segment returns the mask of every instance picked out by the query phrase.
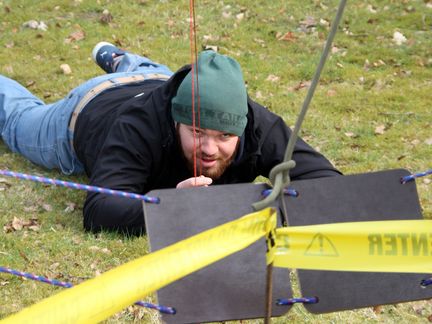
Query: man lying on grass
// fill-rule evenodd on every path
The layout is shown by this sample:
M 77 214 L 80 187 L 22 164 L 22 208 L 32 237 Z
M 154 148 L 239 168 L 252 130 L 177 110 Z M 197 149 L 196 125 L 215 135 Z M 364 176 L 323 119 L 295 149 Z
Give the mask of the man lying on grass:
M 143 194 L 154 189 L 252 182 L 258 175 L 267 176 L 273 167 L 283 161 L 285 151 L 291 132 L 282 119 L 248 97 L 240 66 L 234 59 L 209 50 L 200 53 L 196 67 L 198 78 L 192 78 L 190 64 L 174 73 L 166 66 L 154 62 L 147 58 L 123 51 L 111 44 L 102 41 L 93 49 L 93 59 L 108 73 L 89 80 L 73 90 L 63 99 L 47 105 L 16 82 L 0 75 L 0 131 L 3 140 L 12 151 L 20 153 L 34 163 L 49 168 L 57 168 L 66 174 L 87 173 L 91 185 Z M 87 230 L 98 231 L 102 229 L 141 233 L 144 229 L 142 206 L 139 201 L 89 192 L 84 207 L 84 226 Z M 289 174 L 293 180 L 340 175 L 326 158 L 299 138 L 292 157 L 296 164 Z

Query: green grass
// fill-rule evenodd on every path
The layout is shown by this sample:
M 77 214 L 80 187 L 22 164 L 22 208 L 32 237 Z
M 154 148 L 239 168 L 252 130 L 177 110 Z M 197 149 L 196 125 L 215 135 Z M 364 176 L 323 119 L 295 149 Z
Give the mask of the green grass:
M 334 44 L 335 51 L 328 60 L 302 130 L 302 136 L 327 156 L 346 174 L 351 174 L 405 167 L 413 173 L 430 169 L 432 122 L 430 105 L 432 101 L 432 10 L 425 0 L 385 1 L 349 1 Z M 91 50 L 98 41 L 105 40 L 168 65 L 174 70 L 189 62 L 188 1 L 148 0 L 122 1 L 100 0 L 0 0 L 0 73 L 29 86 L 30 90 L 48 102 L 61 98 L 82 82 L 102 72 L 90 59 Z M 306 88 L 297 89 L 300 82 L 311 81 L 329 28 L 321 22 L 333 20 L 338 1 L 293 1 L 201 0 L 197 1 L 198 47 L 218 46 L 221 53 L 232 55 L 241 63 L 251 96 L 283 117 L 292 126 L 306 94 Z M 39 231 L 25 230 L 0 234 L 0 265 L 78 283 L 147 253 L 147 237 L 129 238 L 110 233 L 95 235 L 85 233 L 82 228 L 82 205 L 85 193 L 0 177 L 0 224 L 4 226 L 16 217 L 26 220 L 36 218 L 40 227 Z M 297 305 L 284 317 L 273 322 L 367 323 L 385 323 L 402 322 L 427 323 L 432 311 L 432 305 L 428 300 L 383 307 L 377 314 L 371 308 L 321 315 L 312 315 Z M 62 289 L 6 275 L 0 275 L 1 304 L 0 319 L 56 293 Z M 66 177 L 55 171 L 47 171 L 32 164 L 10 151 L 0 142 L 0 168 L 86 183 L 86 177 Z M 152 311 L 131 307 L 106 322 L 158 322 L 157 315 Z M 417 185 L 424 216 L 432 219 L 432 185 L 429 179 L 418 179 Z M 23 23 L 32 19 L 45 22 L 49 28 L 46 32 L 22 28 Z M 391 40 L 395 31 L 401 31 L 409 41 L 399 47 Z M 84 39 L 65 44 L 65 39 L 78 30 L 84 31 Z M 309 15 L 317 22 L 317 27 L 301 30 L 302 23 Z M 114 18 L 109 24 L 100 23 L 100 17 L 106 8 Z M 71 65 L 72 74 L 64 75 L 59 68 L 64 63 Z M 288 32 L 293 32 L 294 41 L 283 41 L 277 39 Z M 386 125 L 385 134 L 375 135 L 375 127 Z M 268 81 L 269 74 L 279 78 L 276 82 Z M 236 18 L 243 12 L 244 19 Z

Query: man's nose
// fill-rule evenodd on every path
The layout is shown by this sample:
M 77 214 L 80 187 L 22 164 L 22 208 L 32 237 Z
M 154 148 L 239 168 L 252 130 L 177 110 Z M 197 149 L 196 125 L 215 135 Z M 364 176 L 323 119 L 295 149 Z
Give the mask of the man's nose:
M 218 153 L 218 147 L 216 141 L 210 136 L 203 136 L 203 138 L 201 138 L 201 150 L 202 154 L 209 156 L 212 156 Z

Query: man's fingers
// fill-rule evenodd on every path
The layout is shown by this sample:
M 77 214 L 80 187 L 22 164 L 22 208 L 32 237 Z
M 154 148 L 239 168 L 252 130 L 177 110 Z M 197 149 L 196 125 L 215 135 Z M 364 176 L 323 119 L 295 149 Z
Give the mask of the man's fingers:
M 198 177 L 193 177 L 185 180 L 177 184 L 176 188 L 189 188 L 199 186 L 207 186 L 211 184 L 212 183 L 212 179 L 208 177 L 202 176 Z

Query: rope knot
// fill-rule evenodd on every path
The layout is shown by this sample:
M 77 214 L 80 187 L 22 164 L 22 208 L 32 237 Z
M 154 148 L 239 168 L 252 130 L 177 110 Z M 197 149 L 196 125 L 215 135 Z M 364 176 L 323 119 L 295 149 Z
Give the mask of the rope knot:
M 294 160 L 288 160 L 290 161 L 285 161 L 278 164 L 272 168 L 269 175 L 269 179 L 272 185 L 273 185 L 273 189 L 269 196 L 267 196 L 264 200 L 257 202 L 252 205 L 255 210 L 260 210 L 271 205 L 276 199 L 283 191 L 284 187 L 288 186 L 290 184 L 290 180 L 289 171 L 294 168 L 296 164 Z
M 276 182 L 278 181 L 282 181 L 281 183 L 282 187 L 287 187 L 285 186 L 289 185 L 290 181 L 289 171 L 294 168 L 296 164 L 294 160 L 288 160 L 290 161 L 285 161 L 278 164 L 272 168 L 269 175 L 269 179 L 273 186 L 274 187 L 276 186 Z

